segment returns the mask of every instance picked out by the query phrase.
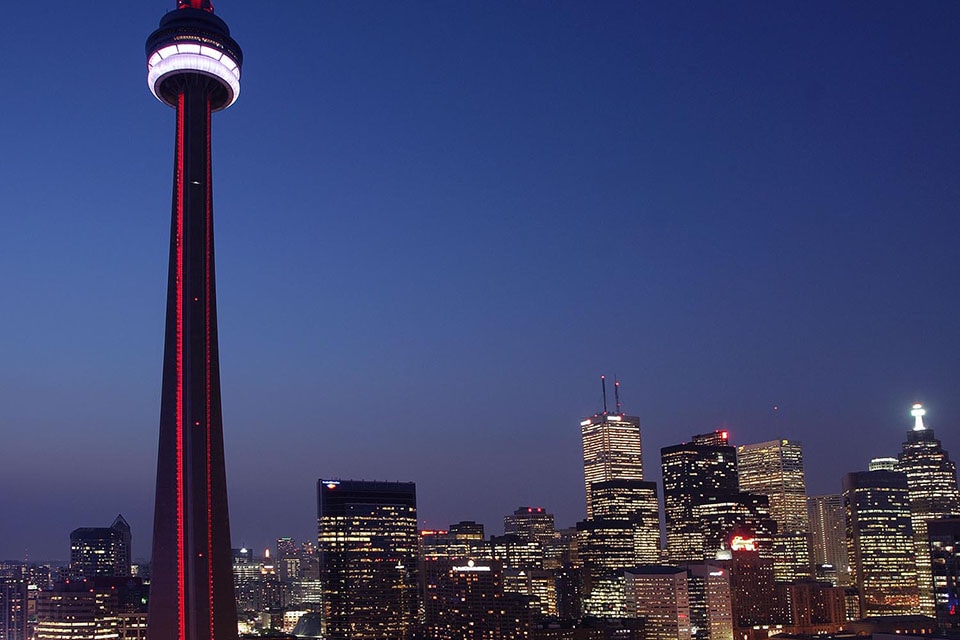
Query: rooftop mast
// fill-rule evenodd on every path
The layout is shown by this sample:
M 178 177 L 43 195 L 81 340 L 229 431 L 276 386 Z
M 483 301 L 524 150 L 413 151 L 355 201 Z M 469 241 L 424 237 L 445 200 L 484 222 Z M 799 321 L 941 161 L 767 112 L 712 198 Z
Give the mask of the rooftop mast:
M 621 404 L 619 392 L 620 383 L 615 373 L 615 395 L 616 413 L 619 415 L 623 415 L 621 408 Z
M 608 413 L 607 408 L 607 400 L 605 384 L 605 376 L 601 375 L 602 394 L 603 398 L 603 414 L 605 415 Z

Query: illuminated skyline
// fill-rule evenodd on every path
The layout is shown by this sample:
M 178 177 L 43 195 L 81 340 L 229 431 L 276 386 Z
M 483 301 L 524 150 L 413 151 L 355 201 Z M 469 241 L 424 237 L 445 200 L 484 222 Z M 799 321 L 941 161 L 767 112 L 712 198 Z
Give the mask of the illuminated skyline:
M 502 4 L 401 6 L 387 3 L 274 3 L 222 0 L 217 5 L 249 53 L 241 101 L 216 118 L 217 286 L 233 543 L 262 549 L 276 535 L 311 537 L 316 474 L 417 482 L 420 518 L 434 528 L 473 518 L 498 533 L 502 516 L 522 504 L 543 505 L 566 527 L 584 518 L 579 418 L 601 410 L 597 374 L 618 373 L 624 410 L 643 422 L 646 480 L 659 480 L 656 452 L 687 435 L 727 427 L 735 444 L 786 438 L 803 441 L 809 494 L 838 493 L 841 476 L 879 455 L 894 456 L 912 421 L 904 408 L 921 401 L 946 451 L 960 451 L 956 282 L 960 152 L 955 116 L 960 106 L 960 6 L 952 4 L 777 5 Z M 150 104 L 141 56 L 143 31 L 168 9 L 168 0 L 96 7 L 56 1 L 39 21 L 35 3 L 13 3 L 5 14 L 9 99 L 0 128 L 8 160 L 0 186 L 5 240 L 0 256 L 8 311 L 0 315 L 1 483 L 21 490 L 0 496 L 0 558 L 67 558 L 69 531 L 123 514 L 132 527 L 135 559 L 149 554 L 160 381 L 168 214 L 174 111 Z M 86 63 L 77 34 L 110 65 Z

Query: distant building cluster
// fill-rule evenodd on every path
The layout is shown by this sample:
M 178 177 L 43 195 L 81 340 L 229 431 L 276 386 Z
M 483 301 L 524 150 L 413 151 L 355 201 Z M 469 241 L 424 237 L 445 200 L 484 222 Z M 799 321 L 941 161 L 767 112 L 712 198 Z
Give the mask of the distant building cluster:
M 845 474 L 839 495 L 807 496 L 801 442 L 785 439 L 735 446 L 721 429 L 660 450 L 662 485 L 644 480 L 640 418 L 604 411 L 580 421 L 587 517 L 572 527 L 558 529 L 553 515 L 542 506 L 522 506 L 504 516 L 504 535 L 488 535 L 482 524 L 465 520 L 441 530 L 418 530 L 415 484 L 320 478 L 317 483 L 318 539 L 300 542 L 284 536 L 261 554 L 249 549 L 233 549 L 233 573 L 240 632 L 341 640 L 483 640 L 532 639 L 755 640 L 779 634 L 803 635 L 891 633 L 960 635 L 960 497 L 955 466 L 923 419 L 923 407 L 913 406 L 914 423 L 897 457 L 874 459 L 867 470 Z M 120 515 L 109 528 L 78 528 L 70 534 L 70 564 L 58 569 L 24 563 L 0 564 L 0 640 L 142 640 L 148 637 L 149 569 L 131 564 L 131 528 Z

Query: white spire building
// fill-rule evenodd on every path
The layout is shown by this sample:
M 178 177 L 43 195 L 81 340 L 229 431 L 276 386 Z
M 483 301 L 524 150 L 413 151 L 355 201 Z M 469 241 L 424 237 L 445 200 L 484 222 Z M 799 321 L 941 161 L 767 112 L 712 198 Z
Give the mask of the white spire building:
M 897 469 L 907 475 L 911 517 L 917 562 L 918 583 L 920 594 L 920 613 L 934 617 L 934 608 L 931 558 L 928 540 L 927 521 L 960 514 L 960 501 L 955 464 L 951 460 L 932 430 L 924 425 L 925 408 L 919 403 L 913 405 L 910 412 L 915 420 L 913 429 L 907 432 L 907 439 L 899 456 Z

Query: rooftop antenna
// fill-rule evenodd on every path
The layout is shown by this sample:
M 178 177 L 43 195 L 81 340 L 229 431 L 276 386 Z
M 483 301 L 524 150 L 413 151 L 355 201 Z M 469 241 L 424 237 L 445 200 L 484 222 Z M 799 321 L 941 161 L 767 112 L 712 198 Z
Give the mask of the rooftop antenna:
M 605 415 L 608 413 L 607 408 L 607 400 L 605 384 L 605 376 L 601 375 L 602 394 L 603 398 L 603 414 Z
M 615 394 L 616 412 L 618 415 L 622 415 L 620 397 L 619 393 L 619 389 L 620 383 L 615 373 Z

